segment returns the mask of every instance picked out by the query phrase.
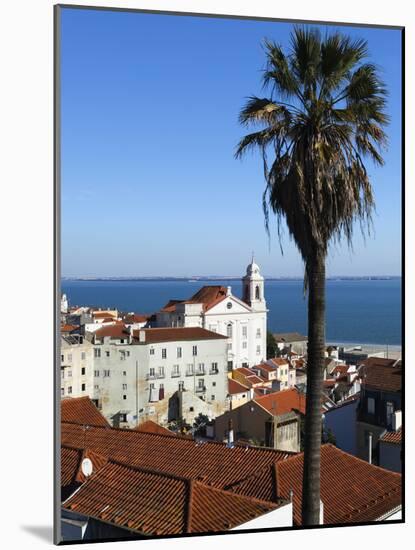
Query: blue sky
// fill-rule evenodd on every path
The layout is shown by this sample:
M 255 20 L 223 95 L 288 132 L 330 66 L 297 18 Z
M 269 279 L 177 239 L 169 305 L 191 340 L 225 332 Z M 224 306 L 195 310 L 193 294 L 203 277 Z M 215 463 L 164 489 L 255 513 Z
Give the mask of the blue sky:
M 260 80 L 265 57 L 261 44 L 265 36 L 287 46 L 292 25 L 287 23 L 71 9 L 63 8 L 62 13 L 62 276 L 238 275 L 243 272 L 253 250 L 264 274 L 270 276 L 303 276 L 303 266 L 294 244 L 285 232 L 282 256 L 274 224 L 270 243 L 265 232 L 261 202 L 264 183 L 259 155 L 250 155 L 242 161 L 234 159 L 235 146 L 245 130 L 238 125 L 238 114 L 248 95 L 263 95 Z M 367 39 L 372 61 L 378 65 L 389 90 L 389 145 L 383 169 L 367 164 L 374 188 L 377 208 L 374 218 L 374 234 L 364 242 L 357 229 L 352 254 L 344 244 L 329 253 L 327 275 L 400 275 L 401 250 L 401 39 L 399 30 L 341 27 L 342 32 Z

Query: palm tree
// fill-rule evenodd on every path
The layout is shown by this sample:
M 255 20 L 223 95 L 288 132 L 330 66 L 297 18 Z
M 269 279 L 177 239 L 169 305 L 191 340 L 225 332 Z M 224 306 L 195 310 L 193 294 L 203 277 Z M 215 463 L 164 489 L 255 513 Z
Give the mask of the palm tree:
M 273 41 L 265 40 L 266 65 L 263 76 L 263 87 L 269 90 L 269 98 L 250 97 L 240 113 L 240 124 L 256 129 L 239 142 L 235 157 L 240 157 L 250 150 L 260 149 L 266 184 L 263 201 L 266 228 L 269 235 L 269 212 L 276 214 L 279 239 L 283 220 L 302 257 L 305 267 L 304 283 L 308 296 L 308 358 L 303 480 L 302 517 L 303 525 L 319 524 L 320 493 L 321 399 L 325 342 L 325 262 L 329 245 L 344 238 L 351 247 L 354 225 L 358 221 L 363 232 L 370 229 L 374 201 L 371 183 L 363 159 L 367 157 L 380 165 L 384 163 L 381 154 L 386 142 L 384 127 L 389 121 L 385 112 L 386 90 L 374 65 L 366 61 L 368 53 L 366 40 L 354 40 L 338 32 L 322 37 L 317 28 L 295 27 L 291 35 L 290 50 L 286 53 Z M 272 163 L 267 162 L 272 154 Z

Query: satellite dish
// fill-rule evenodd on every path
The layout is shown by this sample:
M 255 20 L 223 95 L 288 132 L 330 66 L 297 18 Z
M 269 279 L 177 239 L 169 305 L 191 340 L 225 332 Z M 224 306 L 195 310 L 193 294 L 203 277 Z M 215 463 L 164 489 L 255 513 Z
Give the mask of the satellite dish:
M 93 466 L 92 461 L 88 458 L 84 458 L 82 461 L 81 466 L 81 470 L 83 474 L 87 477 L 91 475 L 93 470 Z

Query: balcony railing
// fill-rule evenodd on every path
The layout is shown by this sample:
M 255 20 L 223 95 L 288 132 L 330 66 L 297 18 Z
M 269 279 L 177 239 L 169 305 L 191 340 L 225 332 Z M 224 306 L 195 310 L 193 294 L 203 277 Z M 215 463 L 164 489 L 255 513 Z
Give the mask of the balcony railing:
M 176 378 L 180 377 L 180 372 L 172 372 L 171 376 L 172 378 Z
M 202 370 L 198 370 L 195 372 L 196 376 L 199 376 L 206 375 L 206 371 L 204 369 Z
M 195 372 L 193 371 L 186 371 L 186 376 L 194 376 L 195 374 Z
M 206 392 L 206 386 L 197 386 L 195 390 L 197 394 L 198 393 L 202 393 Z
M 210 375 L 214 375 L 219 374 L 219 370 L 217 369 L 210 369 L 209 372 Z
M 149 372 L 146 376 L 146 380 L 164 379 L 165 377 L 165 373 L 161 374 L 160 373 L 156 374 L 149 374 Z

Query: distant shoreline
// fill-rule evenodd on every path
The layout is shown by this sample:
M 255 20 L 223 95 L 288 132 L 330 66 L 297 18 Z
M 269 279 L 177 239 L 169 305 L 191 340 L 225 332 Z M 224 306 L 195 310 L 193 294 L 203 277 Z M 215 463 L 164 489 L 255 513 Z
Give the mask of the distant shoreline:
M 151 277 L 62 277 L 60 281 L 67 282 L 152 282 L 186 282 L 221 281 L 231 281 L 240 280 L 241 276 L 200 276 L 178 277 L 169 277 L 153 276 Z M 402 276 L 388 276 L 337 276 L 327 277 L 326 281 L 356 281 L 401 280 Z M 264 277 L 268 281 L 279 281 L 283 282 L 288 281 L 303 281 L 303 277 Z

